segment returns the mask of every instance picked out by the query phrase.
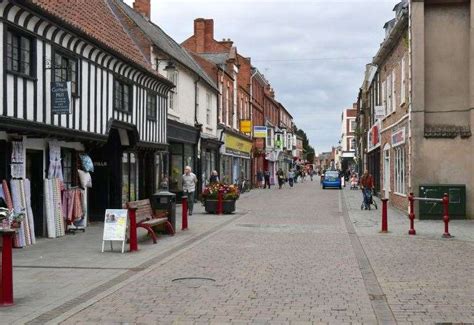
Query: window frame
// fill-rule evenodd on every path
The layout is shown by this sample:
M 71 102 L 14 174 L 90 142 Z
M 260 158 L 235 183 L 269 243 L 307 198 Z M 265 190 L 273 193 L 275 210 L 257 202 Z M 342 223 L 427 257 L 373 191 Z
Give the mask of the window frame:
M 51 64 L 52 68 L 52 80 L 56 82 L 67 81 L 71 81 L 71 93 L 73 97 L 80 97 L 80 82 L 79 59 L 76 55 L 68 53 L 60 49 L 53 48 L 55 49 L 52 52 L 52 60 Z M 56 55 L 61 55 L 62 59 L 65 58 L 69 60 L 75 60 L 75 70 L 76 76 L 75 87 L 72 87 L 73 83 L 69 75 L 66 76 L 66 80 L 56 80 L 56 71 L 57 67 L 56 62 Z M 71 78 L 72 80 L 72 75 Z
M 394 171 L 395 184 L 394 188 L 394 192 L 399 195 L 406 195 L 406 153 L 405 146 L 399 146 L 394 148 L 395 152 Z
M 147 120 L 154 121 L 158 120 L 157 119 L 158 114 L 157 113 L 158 109 L 157 104 L 158 104 L 157 97 L 157 93 L 154 92 L 150 90 L 147 90 L 146 107 L 146 114 Z M 150 99 L 153 99 L 154 103 L 153 115 L 149 114 L 150 112 Z
M 212 121 L 211 117 L 212 109 L 211 110 L 212 102 L 212 96 L 210 92 L 207 92 L 206 95 L 206 123 L 209 127 L 211 125 Z
M 5 72 L 27 78 L 32 79 L 36 79 L 36 38 L 32 35 L 28 33 L 17 28 L 5 25 L 4 38 L 4 54 Z M 26 63 L 22 59 L 22 39 L 26 39 L 29 40 L 29 72 L 26 74 L 22 68 L 22 64 Z M 16 55 L 18 58 L 18 70 L 13 70 L 13 36 L 15 36 L 19 39 L 18 48 L 18 52 Z M 9 44 L 8 40 L 10 32 L 12 35 L 12 50 L 11 57 L 9 55 Z M 11 67 L 9 67 L 9 58 L 11 58 L 11 63 Z
M 178 111 L 177 106 L 178 85 L 179 79 L 179 72 L 176 68 L 176 70 L 170 70 L 167 72 L 167 76 L 168 80 L 172 82 L 175 86 L 175 87 L 170 90 L 169 93 L 168 108 L 173 111 L 176 112 Z
M 114 110 L 128 114 L 132 114 L 133 112 L 133 82 L 130 81 L 124 78 L 117 76 L 114 77 L 113 94 L 113 106 Z M 121 91 L 122 95 L 121 101 L 122 103 L 121 107 L 117 107 L 116 103 L 117 97 L 117 83 L 121 86 L 125 86 L 129 87 L 128 98 L 128 109 L 123 109 L 124 103 L 124 99 L 123 95 L 125 95 L 125 92 L 123 90 Z

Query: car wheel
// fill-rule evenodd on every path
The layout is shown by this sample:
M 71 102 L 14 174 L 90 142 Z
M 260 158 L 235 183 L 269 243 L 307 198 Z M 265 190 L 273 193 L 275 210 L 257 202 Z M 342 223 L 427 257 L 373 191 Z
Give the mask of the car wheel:
M 325 186 L 323 184 L 322 189 L 325 189 Z

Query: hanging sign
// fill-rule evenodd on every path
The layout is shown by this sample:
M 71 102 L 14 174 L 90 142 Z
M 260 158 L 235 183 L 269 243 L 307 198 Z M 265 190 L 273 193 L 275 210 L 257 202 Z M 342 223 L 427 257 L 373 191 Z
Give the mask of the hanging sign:
M 124 209 L 107 209 L 105 213 L 104 228 L 103 235 L 102 252 L 104 252 L 105 241 L 110 241 L 111 245 L 111 249 L 113 250 L 112 241 L 122 241 L 122 254 L 124 250 L 126 238 L 126 234 L 128 217 L 128 210 Z
M 253 129 L 254 134 L 253 135 L 254 138 L 266 138 L 267 134 L 267 127 L 265 126 L 254 126 Z
M 392 137 L 391 135 L 392 141 L 392 147 L 395 147 L 404 144 L 406 136 L 405 137 L 406 131 L 405 133 L 405 128 L 403 128 L 392 133 Z
M 240 131 L 243 133 L 251 133 L 252 131 L 252 121 L 250 120 L 240 120 Z
M 374 111 L 374 116 L 376 120 L 381 120 L 385 115 L 385 107 L 383 106 L 375 106 Z
M 71 82 L 51 82 L 51 110 L 53 114 L 69 114 L 71 105 Z
M 369 152 L 380 146 L 380 121 L 377 121 L 371 128 L 368 133 L 368 149 L 367 151 Z

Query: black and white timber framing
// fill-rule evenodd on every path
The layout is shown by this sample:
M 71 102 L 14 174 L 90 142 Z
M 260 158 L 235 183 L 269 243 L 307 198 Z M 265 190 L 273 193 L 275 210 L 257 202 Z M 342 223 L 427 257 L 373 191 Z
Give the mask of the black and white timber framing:
M 166 129 L 168 92 L 173 86 L 169 81 L 156 75 L 139 65 L 103 47 L 81 35 L 72 28 L 63 26 L 49 17 L 33 12 L 27 7 L 12 1 L 0 1 L 0 40 L 3 61 L 0 65 L 0 130 L 5 130 L 10 124 L 21 125 L 26 129 L 39 130 L 45 127 L 53 134 L 65 132 L 73 137 L 91 139 L 106 139 L 111 125 L 116 122 L 135 127 L 138 132 L 138 143 L 144 146 L 165 145 L 167 141 Z M 71 113 L 59 115 L 51 113 L 50 92 L 50 85 L 54 71 L 47 67 L 47 63 L 52 61 L 56 50 L 78 59 L 78 94 L 74 97 Z M 32 46 L 33 56 L 31 64 L 33 70 L 32 77 L 7 71 L 6 52 L 6 37 L 8 28 L 19 31 L 32 38 Z M 123 79 L 132 86 L 133 109 L 129 112 L 114 110 L 114 80 L 117 78 Z M 146 112 L 147 98 L 148 92 L 156 96 L 156 118 L 150 119 Z

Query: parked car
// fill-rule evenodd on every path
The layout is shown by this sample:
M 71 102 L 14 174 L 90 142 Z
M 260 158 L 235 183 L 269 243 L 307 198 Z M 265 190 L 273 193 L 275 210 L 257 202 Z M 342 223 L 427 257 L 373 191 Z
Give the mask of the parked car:
M 337 188 L 342 189 L 342 186 L 341 179 L 339 176 L 339 172 L 335 171 L 326 171 L 325 175 L 324 173 L 324 178 L 322 182 L 322 187 L 323 189 L 328 188 Z

